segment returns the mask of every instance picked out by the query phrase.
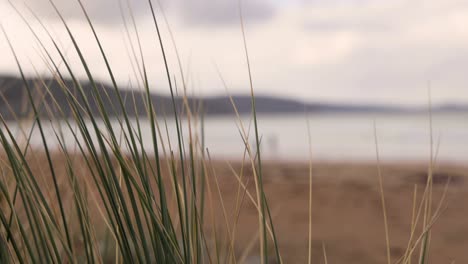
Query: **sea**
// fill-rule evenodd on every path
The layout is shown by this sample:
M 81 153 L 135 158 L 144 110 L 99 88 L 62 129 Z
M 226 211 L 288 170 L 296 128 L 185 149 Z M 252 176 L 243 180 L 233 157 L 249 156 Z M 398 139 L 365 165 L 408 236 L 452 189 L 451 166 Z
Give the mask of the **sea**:
M 179 129 L 182 141 L 178 141 L 176 121 L 170 118 L 164 119 L 159 117 L 157 123 L 159 130 L 158 138 L 159 152 L 163 155 L 179 152 L 179 143 L 183 145 L 182 152 L 189 153 L 189 142 L 193 142 L 195 151 L 204 151 L 205 155 L 209 154 L 211 158 L 224 159 L 243 159 L 247 144 L 253 156 L 259 148 L 262 159 L 307 161 L 311 159 L 318 161 L 374 161 L 378 158 L 383 161 L 428 161 L 431 157 L 436 161 L 463 163 L 468 162 L 468 112 L 438 112 L 431 115 L 422 113 L 352 113 L 262 114 L 257 116 L 257 123 L 259 144 L 256 143 L 255 126 L 251 116 L 214 116 L 179 120 Z M 63 121 L 43 122 L 43 127 L 49 149 L 60 148 L 63 142 L 69 150 L 76 150 L 76 140 L 72 134 L 76 129 L 76 123 Z M 43 142 L 36 124 L 29 122 L 9 122 L 8 126 L 18 140 L 31 134 L 31 145 L 36 148 L 43 148 Z M 147 153 L 155 153 L 152 142 L 151 123 L 146 119 L 140 118 L 137 125 L 137 119 L 131 119 L 132 130 L 140 132 L 142 145 Z M 112 119 L 112 130 L 121 141 L 122 149 L 126 148 L 125 139 L 121 136 L 124 129 L 117 119 Z M 98 122 L 103 134 L 108 135 L 104 128 L 103 122 Z

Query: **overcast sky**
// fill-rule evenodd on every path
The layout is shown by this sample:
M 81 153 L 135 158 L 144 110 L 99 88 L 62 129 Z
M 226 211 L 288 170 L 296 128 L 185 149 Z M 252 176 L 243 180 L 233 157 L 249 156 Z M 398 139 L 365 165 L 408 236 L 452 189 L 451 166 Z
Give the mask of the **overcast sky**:
M 375 102 L 409 104 L 427 102 L 427 86 L 431 83 L 433 102 L 468 102 L 468 1 L 448 0 L 403 1 L 395 0 L 243 0 L 242 5 L 255 89 L 258 94 L 276 95 L 314 101 L 353 102 Z M 198 95 L 226 94 L 216 70 L 218 67 L 228 86 L 230 93 L 248 93 L 248 79 L 239 20 L 238 0 L 160 0 L 174 36 L 191 92 Z M 118 0 L 82 0 L 89 12 L 119 80 L 123 85 L 134 79 L 129 43 L 137 44 L 133 28 L 129 39 L 126 34 Z M 154 28 L 146 0 L 129 0 L 130 6 L 123 0 L 124 16 L 130 24 L 130 9 L 134 14 L 152 87 L 156 91 L 167 93 L 165 74 Z M 44 74 L 49 71 L 41 56 L 40 47 L 19 17 L 5 0 L 0 0 L 0 21 L 8 34 L 28 74 Z M 55 0 L 77 39 L 93 72 L 99 79 L 108 80 L 106 70 L 88 26 L 75 0 Z M 19 7 L 49 48 L 50 44 L 39 25 L 24 7 L 26 3 L 40 18 L 67 52 L 75 71 L 84 75 L 62 25 L 46 0 L 11 0 Z M 18 73 L 4 36 L 0 34 L 0 72 L 14 74 Z M 167 26 L 158 11 L 173 75 L 178 76 L 177 62 L 167 30 Z M 154 1 L 157 10 L 161 7 Z

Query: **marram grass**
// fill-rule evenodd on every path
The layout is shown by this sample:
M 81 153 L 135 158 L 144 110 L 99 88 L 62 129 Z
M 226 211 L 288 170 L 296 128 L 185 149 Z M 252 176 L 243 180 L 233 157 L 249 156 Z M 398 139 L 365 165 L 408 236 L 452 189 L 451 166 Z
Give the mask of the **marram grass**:
M 206 151 L 198 139 L 199 134 L 191 130 L 188 143 L 183 140 L 182 125 L 192 126 L 200 114 L 189 108 L 177 109 L 175 101 L 175 89 L 168 64 L 153 3 L 148 1 L 156 31 L 155 41 L 162 52 L 172 99 L 178 141 L 172 143 L 176 148 L 164 144 L 164 133 L 159 124 L 165 117 L 156 112 L 151 96 L 147 71 L 143 55 L 133 58 L 142 62 L 138 66 L 145 91 L 145 112 L 133 119 L 128 116 L 125 101 L 133 98 L 122 98 L 120 88 L 99 37 L 82 3 L 78 0 L 99 49 L 118 100 L 112 101 L 99 91 L 99 86 L 72 31 L 58 9 L 51 2 L 65 29 L 92 89 L 92 95 L 86 94 L 75 72 L 65 53 L 44 24 L 40 23 L 54 47 L 48 50 L 28 21 L 21 16 L 42 48 L 43 57 L 65 96 L 67 106 L 73 114 L 69 119 L 54 97 L 49 100 L 39 100 L 52 95 L 45 80 L 31 85 L 25 76 L 14 47 L 10 45 L 27 93 L 27 103 L 31 110 L 30 131 L 20 131 L 23 141 L 10 127 L 10 123 L 3 119 L 0 137 L 4 153 L 0 188 L 4 202 L 0 215 L 0 219 L 4 230 L 1 234 L 0 251 L 3 262 L 36 263 L 116 262 L 122 263 L 235 263 L 238 256 L 234 253 L 233 242 L 217 236 L 213 221 L 214 237 L 207 237 L 207 196 L 213 194 L 211 183 Z M 39 171 L 35 165 L 38 161 L 37 151 L 31 149 L 30 139 L 35 128 L 40 133 L 45 162 Z M 263 231 L 267 225 L 272 230 L 271 217 L 266 209 L 266 198 L 261 187 L 257 195 L 260 206 L 259 215 Z M 151 126 L 151 142 L 143 138 L 140 122 L 149 122 Z M 259 238 L 263 246 L 262 261 L 267 262 L 267 234 L 263 232 Z M 45 128 L 56 120 L 61 120 L 66 126 L 55 126 L 52 135 L 47 133 Z M 105 104 L 111 102 L 113 111 L 123 113 L 115 119 Z M 62 128 L 72 132 L 73 142 L 63 137 Z M 58 149 L 50 146 L 50 138 L 58 142 Z M 59 54 L 60 61 L 53 60 L 52 53 Z M 119 124 L 120 135 L 115 132 L 115 122 Z M 57 163 L 65 167 L 65 171 L 58 171 Z M 247 189 L 240 189 L 239 197 L 244 195 Z M 63 75 L 69 75 L 72 82 L 67 81 Z M 148 145 L 152 146 L 151 154 L 147 153 Z M 37 91 L 42 91 L 42 97 L 37 98 Z M 261 186 L 261 173 L 256 181 Z M 92 111 L 95 104 L 99 114 Z M 9 43 L 8 34 L 3 30 Z M 274 238 L 271 243 L 277 245 Z

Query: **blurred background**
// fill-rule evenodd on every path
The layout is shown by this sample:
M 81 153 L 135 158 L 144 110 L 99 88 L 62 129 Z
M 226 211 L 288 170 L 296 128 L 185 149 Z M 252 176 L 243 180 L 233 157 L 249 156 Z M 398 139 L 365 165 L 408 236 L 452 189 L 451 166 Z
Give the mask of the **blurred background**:
M 250 53 L 254 87 L 257 96 L 283 100 L 272 100 L 262 109 L 261 126 L 266 154 L 273 158 L 308 158 L 307 119 L 311 128 L 312 147 L 318 159 L 364 158 L 371 159 L 375 157 L 373 123 L 375 119 L 384 159 L 425 159 L 429 156 L 430 132 L 428 108 L 430 89 L 433 112 L 433 142 L 440 145 L 440 159 L 463 161 L 468 159 L 468 152 L 461 143 L 468 143 L 468 127 L 463 124 L 468 112 L 468 75 L 464 72 L 468 67 L 468 2 L 455 0 L 400 1 L 249 0 L 240 2 L 246 30 L 247 45 Z M 172 38 L 177 48 L 189 95 L 207 97 L 233 95 L 248 95 L 250 91 L 240 23 L 239 1 L 234 0 L 162 0 L 153 2 L 158 14 L 171 68 L 175 77 L 179 78 L 179 67 Z M 133 56 L 132 49 L 140 38 L 152 92 L 169 95 L 163 63 L 147 1 L 83 0 L 103 44 L 118 81 L 123 88 L 136 89 L 142 86 L 134 66 L 141 63 L 138 54 Z M 11 4 L 18 8 L 48 47 L 53 47 L 34 15 L 44 23 L 53 36 L 63 47 L 69 60 L 75 63 L 73 69 L 78 76 L 86 77 L 63 26 L 48 0 L 0 2 L 0 21 L 10 38 L 28 77 L 51 76 L 38 43 Z M 56 0 L 56 5 L 69 24 L 95 77 L 104 82 L 110 82 L 106 68 L 85 18 L 76 1 Z M 209 126 L 226 128 L 215 136 L 208 137 L 207 145 L 229 156 L 235 156 L 242 152 L 242 143 L 232 116 L 228 119 L 220 117 L 206 119 Z M 0 36 L 0 74 L 18 76 L 18 71 L 4 36 Z M 281 104 L 292 104 L 294 110 L 281 111 Z M 52 52 L 52 56 L 58 61 L 58 54 Z

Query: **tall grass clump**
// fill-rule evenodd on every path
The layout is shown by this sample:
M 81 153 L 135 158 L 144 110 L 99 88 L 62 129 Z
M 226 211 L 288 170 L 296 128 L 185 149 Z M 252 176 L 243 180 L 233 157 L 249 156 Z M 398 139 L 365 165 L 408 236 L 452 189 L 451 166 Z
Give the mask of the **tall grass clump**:
M 214 201 L 222 200 L 215 171 L 210 169 L 210 156 L 204 146 L 203 136 L 195 131 L 202 118 L 202 107 L 189 103 L 185 93 L 182 97 L 184 107 L 178 107 L 177 81 L 172 76 L 155 8 L 152 2 L 148 1 L 155 29 L 155 46 L 161 51 L 172 101 L 172 116 L 175 120 L 177 142 L 169 142 L 168 128 L 159 124 L 166 123 L 166 113 L 160 113 L 151 96 L 147 67 L 138 35 L 138 29 L 132 15 L 130 24 L 125 23 L 126 35 L 136 34 L 138 44 L 131 46 L 133 60 L 138 63 L 132 67 L 144 89 L 144 98 L 124 96 L 99 36 L 81 1 L 77 0 L 82 10 L 103 60 L 116 97 L 106 94 L 95 77 L 71 28 L 54 3 L 50 2 L 62 24 L 72 45 L 70 51 L 79 57 L 79 65 L 72 65 L 66 51 L 37 16 L 34 16 L 48 40 L 41 39 L 38 32 L 22 14 L 17 11 L 36 39 L 42 56 L 53 77 L 52 83 L 39 77 L 37 82 L 31 82 L 26 76 L 15 49 L 9 39 L 7 29 L 2 29 L 7 40 L 21 76 L 29 117 L 17 116 L 14 123 L 1 115 L 0 139 L 2 147 L 2 159 L 0 189 L 4 202 L 0 215 L 2 230 L 0 234 L 0 255 L 2 262 L 35 263 L 75 263 L 79 262 L 100 263 L 106 262 L 127 263 L 237 263 L 238 254 L 235 249 L 236 223 L 230 223 L 226 210 L 224 214 L 225 221 L 218 221 L 214 214 Z M 246 158 L 254 167 L 256 194 L 249 193 L 239 174 L 238 196 L 235 216 L 240 213 L 240 206 L 247 193 L 258 210 L 260 255 L 262 263 L 267 263 L 272 257 L 281 262 L 269 207 L 263 190 L 260 152 L 254 153 L 250 150 L 248 132 L 240 128 L 245 144 Z M 252 103 L 256 148 L 260 150 L 255 108 L 255 99 L 252 88 Z M 76 66 L 84 70 L 90 93 L 76 74 Z M 151 141 L 143 137 L 142 122 L 150 123 Z M 41 150 L 33 149 L 31 140 L 39 135 Z M 186 90 L 183 73 L 180 67 L 182 89 Z M 52 84 L 58 85 L 60 97 L 52 89 Z M 144 101 L 144 112 L 135 104 Z M 184 136 L 185 125 L 188 129 L 188 143 Z M 12 123 L 27 125 L 14 129 Z M 72 134 L 72 140 L 64 136 L 65 132 Z M 131 111 L 138 112 L 136 116 L 129 115 Z

